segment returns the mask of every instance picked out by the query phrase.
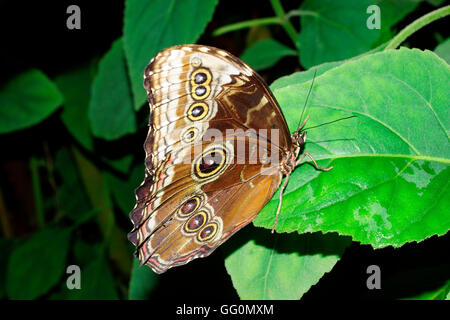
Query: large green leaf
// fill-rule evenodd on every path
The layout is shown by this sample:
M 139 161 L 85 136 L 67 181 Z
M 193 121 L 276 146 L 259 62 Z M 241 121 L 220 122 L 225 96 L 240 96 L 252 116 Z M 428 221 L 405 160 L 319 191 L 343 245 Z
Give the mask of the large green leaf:
M 88 109 L 91 89 L 91 85 L 93 77 L 93 64 L 87 64 L 75 69 L 60 75 L 55 78 L 55 82 L 64 96 L 64 106 L 61 115 L 62 120 L 68 130 L 81 145 L 87 149 L 93 151 L 93 145 L 88 116 Z
M 251 239 L 237 249 L 226 259 L 225 264 L 228 272 L 232 278 L 233 284 L 241 299 L 300 299 L 303 294 L 309 290 L 312 285 L 316 284 L 325 273 L 329 272 L 340 258 L 347 246 L 351 243 L 350 239 L 331 234 L 324 235 L 319 233 L 299 235 L 291 234 L 279 234 L 274 237 L 266 230 L 253 230 Z
M 292 84 L 297 84 L 311 80 L 314 76 L 314 75 L 318 76 L 344 63 L 356 60 L 367 55 L 383 51 L 387 44 L 387 42 L 371 50 L 347 60 L 323 63 L 315 66 L 305 71 L 301 71 L 293 73 L 289 75 L 279 78 L 271 84 L 271 89 L 274 90 L 291 85 Z
M 44 294 L 58 282 L 65 269 L 65 264 L 70 238 L 70 229 L 51 228 L 53 229 L 46 229 L 33 235 L 25 242 L 21 245 L 16 247 L 12 252 L 8 263 L 6 288 L 7 294 L 10 299 L 34 299 Z
M 369 50 L 377 44 L 388 40 L 391 36 L 390 29 L 394 25 L 417 6 L 418 1 L 414 0 L 397 1 L 393 0 L 380 0 L 376 1 L 366 0 L 345 0 L 341 1 L 325 0 L 308 0 L 303 2 L 300 9 L 311 13 L 301 17 L 301 28 L 298 38 L 298 42 L 301 64 L 307 68 L 325 62 L 341 60 L 352 57 Z M 372 15 L 365 12 L 373 4 L 379 5 L 380 11 L 381 29 L 367 29 L 367 19 Z
M 89 117 L 93 134 L 96 136 L 109 140 L 113 140 L 121 137 L 129 133 L 133 133 L 136 131 L 135 114 L 133 108 L 133 101 L 132 94 L 128 77 L 122 44 L 122 40 L 120 39 L 113 43 L 111 48 L 100 61 L 98 71 L 92 86 L 92 94 L 89 106 Z
M 0 92 L 0 134 L 10 132 L 28 127 L 37 124 L 46 118 L 58 108 L 63 101 L 63 97 L 54 83 L 43 73 L 38 70 L 32 69 L 16 76 L 7 82 Z
M 420 241 L 435 234 L 442 235 L 450 229 L 450 217 L 447 213 L 450 199 L 448 184 L 450 180 L 450 148 L 447 125 L 450 121 L 449 94 L 450 67 L 432 52 L 403 48 L 375 54 L 341 65 L 316 78 L 314 87 L 310 97 L 308 113 L 311 117 L 308 127 L 351 115 L 358 117 L 309 130 L 306 150 L 313 154 L 322 166 L 335 166 L 331 172 L 321 172 L 308 165 L 303 165 L 294 171 L 283 198 L 283 205 L 277 227 L 277 232 L 325 232 L 334 231 L 378 248 L 390 245 L 397 247 L 412 241 Z M 295 129 L 306 95 L 311 82 L 297 84 L 293 83 L 274 90 L 291 130 Z M 255 220 L 256 225 L 269 228 L 273 226 L 278 200 L 278 192 Z
M 146 95 L 142 85 L 144 69 L 152 57 L 156 55 L 159 51 L 170 46 L 180 44 L 195 43 L 204 30 L 211 18 L 218 0 L 128 0 L 126 2 L 124 24 L 124 47 L 129 69 L 135 108 L 138 109 L 145 103 Z
M 249 65 L 255 70 L 259 70 L 263 69 L 268 68 L 276 64 L 281 58 L 288 56 L 293 56 L 297 55 L 296 50 L 290 48 L 272 39 L 268 39 L 260 41 L 253 44 L 251 47 L 247 48 L 241 56 L 241 59 Z

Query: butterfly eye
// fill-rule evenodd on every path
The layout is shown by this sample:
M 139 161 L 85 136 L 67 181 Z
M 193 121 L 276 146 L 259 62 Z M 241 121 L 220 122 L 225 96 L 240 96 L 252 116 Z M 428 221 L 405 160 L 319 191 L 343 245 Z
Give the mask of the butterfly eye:
M 216 235 L 217 231 L 218 228 L 216 223 L 209 223 L 199 232 L 197 236 L 197 240 L 203 242 L 207 241 L 211 239 Z
M 204 211 L 200 211 L 189 219 L 185 224 L 184 227 L 184 231 L 190 233 L 198 231 L 206 223 L 208 218 L 206 213 Z
M 178 216 L 182 217 L 180 218 L 185 218 L 191 215 L 191 213 L 195 212 L 198 208 L 200 205 L 201 201 L 199 197 L 197 196 L 195 196 L 185 202 L 179 209 L 178 212 Z

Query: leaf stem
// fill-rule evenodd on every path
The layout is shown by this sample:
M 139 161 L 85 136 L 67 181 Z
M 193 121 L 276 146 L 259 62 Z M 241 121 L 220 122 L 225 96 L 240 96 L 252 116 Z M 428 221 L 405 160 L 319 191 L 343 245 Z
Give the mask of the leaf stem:
M 292 17 L 301 16 L 309 16 L 318 17 L 319 15 L 317 12 L 308 10 L 291 10 L 285 15 L 286 19 L 291 19 Z
M 211 35 L 216 36 L 222 35 L 226 33 L 235 31 L 256 26 L 269 25 L 281 25 L 284 29 L 296 47 L 297 39 L 297 32 L 289 20 L 291 16 L 300 15 L 315 15 L 315 13 L 307 11 L 294 10 L 286 14 L 279 0 L 271 0 L 271 5 L 277 16 L 243 21 L 223 26 L 213 31 Z
M 277 24 L 282 24 L 282 21 L 277 17 L 269 17 L 267 18 L 263 18 L 244 21 L 223 26 L 213 31 L 212 35 L 214 36 L 218 36 L 226 33 L 235 31 L 239 30 L 256 26 L 266 25 Z
M 282 25 L 286 32 L 293 42 L 295 46 L 296 48 L 297 46 L 297 32 L 289 20 L 289 19 L 284 10 L 280 2 L 280 0 L 270 0 L 273 9 L 277 16 L 280 20 Z
M 407 26 L 399 33 L 393 38 L 385 49 L 385 50 L 392 49 L 396 48 L 412 34 L 418 30 L 429 24 L 434 21 L 444 17 L 450 14 L 450 5 L 449 5 L 433 11 L 421 17 L 413 22 Z

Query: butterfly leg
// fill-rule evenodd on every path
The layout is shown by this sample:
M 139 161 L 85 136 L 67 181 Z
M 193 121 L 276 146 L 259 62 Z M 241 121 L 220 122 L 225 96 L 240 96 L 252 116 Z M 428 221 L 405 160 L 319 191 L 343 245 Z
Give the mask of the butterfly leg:
M 324 171 L 329 171 L 334 168 L 333 167 L 333 166 L 326 168 L 319 166 L 315 160 L 309 152 L 304 152 L 304 153 L 296 163 L 296 166 L 299 165 L 302 160 L 307 156 L 309 157 L 314 164 L 314 166 L 317 170 Z
M 281 210 L 283 193 L 286 187 L 289 180 L 290 174 L 287 174 L 284 182 L 280 190 L 280 194 L 278 207 L 276 215 L 274 224 L 272 228 L 271 233 L 274 233 L 274 231 L 276 227 L 279 215 Z

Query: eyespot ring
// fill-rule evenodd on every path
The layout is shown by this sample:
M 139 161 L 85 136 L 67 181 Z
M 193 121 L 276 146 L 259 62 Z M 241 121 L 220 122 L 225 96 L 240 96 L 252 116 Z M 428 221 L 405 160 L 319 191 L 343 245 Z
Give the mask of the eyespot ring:
M 209 85 L 205 85 L 201 84 L 202 85 L 198 85 L 192 86 L 192 97 L 196 100 L 201 100 L 206 99 L 209 95 L 211 91 L 211 89 Z
M 196 102 L 191 105 L 188 110 L 187 113 L 188 118 L 193 121 L 197 121 L 202 119 L 206 117 L 209 111 L 209 107 L 207 103 L 203 102 Z
M 207 213 L 204 211 L 199 211 L 199 212 L 193 215 L 188 219 L 184 225 L 183 230 L 187 233 L 191 233 L 195 232 L 199 230 L 207 223 L 208 217 Z
M 227 158 L 227 150 L 220 146 L 215 146 L 202 153 L 198 158 L 194 160 L 193 165 L 193 170 L 196 177 L 200 179 L 203 179 L 211 177 L 221 172 L 226 166 L 225 166 Z
M 217 233 L 218 227 L 217 223 L 213 222 L 207 224 L 198 232 L 197 236 L 197 240 L 200 242 L 205 242 L 213 238 Z
M 192 127 L 188 129 L 182 134 L 182 138 L 183 142 L 188 143 L 189 143 L 195 140 L 197 137 L 199 133 L 199 129 L 195 127 Z
M 212 78 L 211 72 L 208 69 L 204 68 L 199 68 L 195 70 L 194 70 L 191 75 L 191 84 L 193 88 L 200 85 L 207 86 L 209 86 L 210 82 L 211 82 Z
M 181 218 L 187 218 L 199 208 L 201 204 L 201 199 L 199 196 L 195 195 L 196 196 L 191 197 L 180 206 L 177 212 L 177 215 Z
M 197 67 L 201 66 L 201 62 L 202 63 L 200 58 L 196 57 L 193 57 L 191 60 L 191 65 L 195 67 Z

